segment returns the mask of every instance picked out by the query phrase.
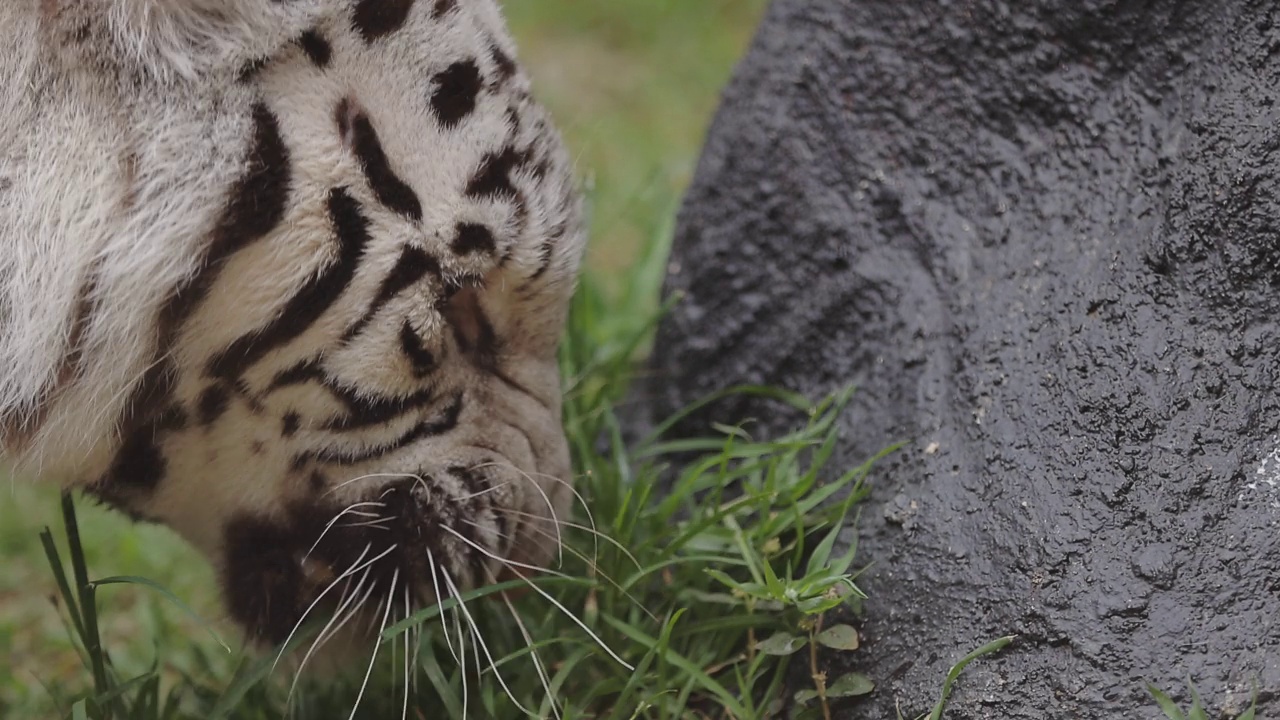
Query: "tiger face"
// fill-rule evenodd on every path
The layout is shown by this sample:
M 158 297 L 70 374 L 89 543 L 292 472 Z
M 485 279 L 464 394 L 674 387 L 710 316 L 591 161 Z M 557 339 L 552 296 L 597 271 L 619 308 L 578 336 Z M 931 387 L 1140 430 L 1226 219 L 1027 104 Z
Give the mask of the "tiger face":
M 167 524 L 203 552 L 218 569 L 230 614 L 262 642 L 280 642 L 316 606 L 336 610 L 370 595 L 407 611 L 499 577 L 530 575 L 551 556 L 572 491 L 555 356 L 583 246 L 578 195 L 561 142 L 533 97 L 492 0 L 225 0 L 182 5 L 154 0 L 18 0 L 0 13 L 0 77 L 16 133 L 0 140 L 0 239 L 15 251 L 0 261 L 0 433 L 18 473 L 75 485 L 139 518 Z M 149 4 L 148 37 L 129 35 L 130 12 Z M 196 15 L 165 16 L 175 6 Z

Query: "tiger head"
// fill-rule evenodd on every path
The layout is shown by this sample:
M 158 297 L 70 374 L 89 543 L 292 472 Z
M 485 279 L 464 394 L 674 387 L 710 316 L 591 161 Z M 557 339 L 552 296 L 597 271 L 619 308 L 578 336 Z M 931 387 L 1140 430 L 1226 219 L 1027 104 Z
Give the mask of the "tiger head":
M 297 4 L 306 21 L 267 55 L 186 58 L 183 72 L 140 72 L 137 44 L 111 55 L 117 32 L 88 13 L 39 14 L 49 3 L 30 0 L 31 15 L 0 9 L 12 32 L 31 31 L 0 54 L 18 140 L 0 149 L 0 240 L 15 251 L 0 262 L 0 427 L 9 456 L 24 474 L 62 479 L 137 517 L 168 525 L 208 556 L 219 572 L 230 614 L 263 642 L 283 641 L 310 611 L 379 606 L 402 613 L 480 584 L 536 572 L 554 552 L 572 493 L 556 354 L 584 243 L 578 195 L 560 140 L 531 94 L 493 1 L 317 0 Z M 70 57 L 59 43 L 70 33 L 95 46 Z M 211 13 L 200 38 L 239 16 Z M 119 59 L 85 64 L 90 55 Z

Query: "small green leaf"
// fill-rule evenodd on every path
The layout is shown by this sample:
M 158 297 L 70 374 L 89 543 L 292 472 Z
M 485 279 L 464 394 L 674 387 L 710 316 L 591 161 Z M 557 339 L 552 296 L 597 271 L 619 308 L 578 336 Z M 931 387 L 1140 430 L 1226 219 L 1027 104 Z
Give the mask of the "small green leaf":
M 958 661 L 949 671 L 944 681 L 941 697 L 929 716 L 929 720 L 941 720 L 946 703 L 955 682 L 968 664 L 981 657 L 998 651 L 1002 649 L 1014 640 L 1017 636 L 1005 636 L 988 643 L 972 651 Z
M 1201 698 L 1193 685 L 1192 686 L 1189 681 L 1188 685 L 1192 700 L 1192 706 L 1188 714 L 1188 720 L 1208 720 L 1208 716 L 1203 706 Z
M 829 648 L 846 651 L 858 650 L 859 644 L 859 638 L 857 630 L 848 624 L 840 624 L 825 629 L 817 635 L 816 639 L 819 644 Z
M 756 650 L 768 655 L 783 656 L 792 654 L 804 647 L 807 643 L 806 638 L 789 634 L 785 632 L 778 632 L 764 641 L 757 643 Z
M 838 575 L 845 575 L 852 564 L 857 552 L 858 546 L 856 533 L 854 533 L 850 543 L 845 553 L 841 556 L 831 561 L 829 567 L 832 572 Z M 843 528 L 843 519 L 836 527 Z M 854 526 L 857 526 L 857 519 L 855 518 Z
M 806 689 L 804 690 L 797 691 L 793 697 L 796 703 L 803 705 L 819 697 L 817 690 L 811 689 Z
M 1172 699 L 1149 682 L 1146 687 L 1166 716 L 1171 720 L 1186 720 L 1185 715 Z
M 1255 720 L 1257 700 L 1257 687 L 1255 682 L 1252 695 L 1251 704 L 1247 710 L 1236 719 L 1238 720 Z
M 785 592 L 785 588 L 774 571 L 770 562 L 767 559 L 761 558 L 761 565 L 766 585 L 770 595 L 774 599 L 783 599 Z
M 734 606 L 740 606 L 744 604 L 743 600 L 727 593 L 712 593 L 700 591 L 682 591 L 679 596 L 685 597 L 702 602 L 713 604 L 720 604 Z
M 705 573 L 722 584 L 741 592 L 748 592 L 746 587 L 723 572 L 712 568 L 704 568 Z
M 826 695 L 830 698 L 839 698 L 861 696 L 871 693 L 874 689 L 874 682 L 864 675 L 854 672 L 840 677 L 833 681 L 826 689 Z
M 809 559 L 806 570 L 806 575 L 811 575 L 821 569 L 826 568 L 834 544 L 842 528 L 840 524 L 836 523 L 814 549 Z
M 791 717 L 795 720 L 825 720 L 821 708 L 812 706 L 798 706 L 798 711 L 794 712 Z
M 844 602 L 844 598 L 839 596 L 833 597 L 829 597 L 825 595 L 814 598 L 809 598 L 801 601 L 796 604 L 797 608 L 802 612 L 808 615 L 816 615 L 824 613 L 836 607 Z

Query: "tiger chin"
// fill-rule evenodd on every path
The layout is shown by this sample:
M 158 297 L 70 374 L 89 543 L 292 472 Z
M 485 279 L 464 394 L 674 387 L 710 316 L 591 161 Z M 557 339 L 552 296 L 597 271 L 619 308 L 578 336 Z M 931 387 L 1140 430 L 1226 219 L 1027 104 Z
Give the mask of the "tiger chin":
M 167 525 L 200 550 L 217 569 L 230 615 L 263 645 L 285 641 L 310 613 L 329 613 L 339 624 L 363 613 L 385 622 L 499 577 L 527 577 L 550 560 L 573 492 L 555 356 L 583 250 L 580 199 L 561 140 L 531 91 L 495 1 L 482 0 L 7 0 L 0 5 L 0 246 L 0 439 L 18 477 L 83 490 L 135 517 Z

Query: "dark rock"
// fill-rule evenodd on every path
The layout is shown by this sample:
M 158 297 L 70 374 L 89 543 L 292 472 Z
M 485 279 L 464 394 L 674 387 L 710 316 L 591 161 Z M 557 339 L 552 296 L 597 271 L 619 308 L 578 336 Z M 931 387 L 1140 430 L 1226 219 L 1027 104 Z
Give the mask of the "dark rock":
M 970 666 L 953 699 L 947 718 L 1158 718 L 1144 680 L 1184 697 L 1188 676 L 1215 707 L 1240 712 L 1257 682 L 1261 716 L 1280 710 L 1280 151 L 1280 3 L 1257 0 L 776 0 L 723 102 L 680 219 L 668 288 L 688 295 L 660 331 L 649 408 L 659 416 L 722 386 L 744 382 L 778 384 L 817 396 L 849 383 L 858 384 L 839 461 L 849 467 L 897 439 L 911 443 L 877 470 L 872 505 L 863 515 L 861 557 L 876 562 L 866 581 L 865 647 L 830 670 L 859 669 L 878 681 L 877 693 L 845 717 L 890 718 L 929 707 L 950 664 L 972 648 L 1007 633 L 1021 636 L 1006 652 Z M 716 406 L 717 420 L 759 417 L 779 428 L 795 419 L 744 401 Z

